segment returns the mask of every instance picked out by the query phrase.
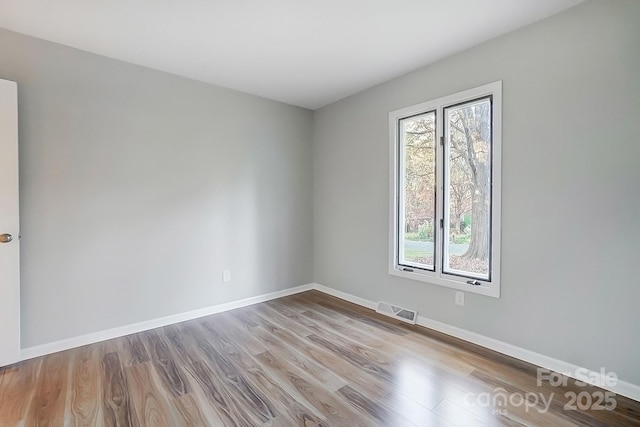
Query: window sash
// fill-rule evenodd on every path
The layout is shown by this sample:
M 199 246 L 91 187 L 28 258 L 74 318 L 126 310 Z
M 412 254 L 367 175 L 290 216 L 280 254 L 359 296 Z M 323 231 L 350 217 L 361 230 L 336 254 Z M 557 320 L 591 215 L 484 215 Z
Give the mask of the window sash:
M 432 186 L 433 199 L 432 214 L 428 216 L 433 230 L 431 249 L 433 259 L 431 263 L 418 262 L 407 259 L 405 251 L 406 247 L 407 213 L 406 203 L 407 199 L 407 177 L 408 173 L 407 158 L 407 132 L 403 124 L 416 121 L 422 118 L 428 119 L 432 115 L 431 121 L 433 124 L 433 137 L 431 142 L 433 145 L 433 167 L 431 171 L 435 179 L 437 175 L 437 142 L 436 133 L 437 115 L 435 110 L 424 112 L 414 115 L 398 119 L 397 125 L 398 151 L 398 160 L 399 162 L 397 183 L 400 200 L 397 204 L 398 212 L 398 224 L 397 231 L 398 237 L 398 265 L 405 267 L 425 270 L 430 271 L 435 271 L 436 267 L 435 249 L 438 241 L 435 231 L 436 225 L 437 195 L 435 181 Z
M 492 173 L 493 167 L 493 120 L 493 95 L 483 97 L 443 107 L 443 133 L 444 141 L 442 154 L 444 189 L 443 194 L 444 200 L 442 204 L 443 212 L 443 236 L 441 240 L 443 247 L 443 255 L 440 260 L 443 274 L 451 275 L 471 279 L 477 279 L 491 282 L 492 260 L 491 254 L 492 226 L 491 218 L 493 209 Z M 488 102 L 489 110 L 488 131 L 488 147 L 489 153 L 488 157 L 487 188 L 488 207 L 487 218 L 487 249 L 488 254 L 487 265 L 487 272 L 483 274 L 467 270 L 457 269 L 450 266 L 451 247 L 449 236 L 451 228 L 451 202 L 450 198 L 451 192 L 451 154 L 453 146 L 449 111 L 479 104 Z M 480 226 L 484 228 L 485 224 L 471 224 L 472 227 Z

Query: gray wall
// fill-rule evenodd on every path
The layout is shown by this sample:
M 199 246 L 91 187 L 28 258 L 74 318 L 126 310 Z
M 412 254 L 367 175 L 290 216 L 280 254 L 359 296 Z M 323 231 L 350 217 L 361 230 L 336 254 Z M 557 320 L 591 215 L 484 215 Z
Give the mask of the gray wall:
M 0 29 L 0 78 L 18 81 L 19 105 L 22 254 L 22 346 L 27 347 L 301 285 L 312 281 L 312 183 L 311 138 L 312 112 L 71 49 Z M 222 269 L 230 268 L 233 281 L 222 284 Z
M 590 2 L 318 110 L 314 117 L 314 221 L 315 281 L 373 301 L 383 300 L 418 309 L 421 315 L 595 370 L 603 367 L 618 374 L 621 379 L 640 385 L 640 340 L 638 335 L 640 290 L 636 274 L 640 261 L 640 142 L 640 3 L 635 0 L 611 0 Z M 454 306 L 454 290 L 388 275 L 388 112 L 496 80 L 503 80 L 503 150 L 502 299 L 466 294 L 466 307 Z

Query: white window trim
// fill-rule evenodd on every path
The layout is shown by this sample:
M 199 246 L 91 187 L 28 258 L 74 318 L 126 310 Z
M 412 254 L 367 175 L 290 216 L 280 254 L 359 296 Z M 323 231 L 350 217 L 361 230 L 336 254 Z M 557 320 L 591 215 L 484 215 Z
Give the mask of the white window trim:
M 396 276 L 492 297 L 500 298 L 501 234 L 501 154 L 502 106 L 502 80 L 426 102 L 389 112 L 389 152 L 390 166 L 389 171 L 390 194 L 389 235 L 389 273 Z M 413 115 L 435 110 L 437 115 L 436 126 L 436 142 L 443 133 L 443 108 L 452 105 L 492 95 L 493 110 L 492 115 L 492 194 L 491 241 L 492 261 L 491 281 L 478 280 L 481 285 L 469 285 L 466 278 L 449 275 L 442 272 L 442 245 L 438 243 L 435 248 L 435 272 L 422 270 L 405 271 L 398 263 L 399 238 L 398 225 L 399 216 L 398 212 L 400 192 L 398 182 L 400 178 L 399 145 L 397 126 L 398 120 Z M 436 173 L 437 201 L 444 200 L 443 175 L 443 147 L 436 143 Z M 436 227 L 436 242 L 443 241 L 445 228 Z M 436 225 L 443 219 L 443 210 L 439 205 L 436 210 Z

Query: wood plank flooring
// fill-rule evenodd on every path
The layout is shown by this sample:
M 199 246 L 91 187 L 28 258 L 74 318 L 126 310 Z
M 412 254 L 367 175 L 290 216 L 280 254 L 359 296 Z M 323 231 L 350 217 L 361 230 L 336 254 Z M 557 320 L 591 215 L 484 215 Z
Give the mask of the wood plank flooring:
M 593 410 L 602 389 L 578 386 L 570 379 L 565 387 L 555 387 L 547 381 L 538 386 L 535 366 L 424 328 L 405 325 L 355 305 L 316 291 L 312 291 L 228 312 L 38 358 L 0 369 L 0 426 L 319 426 L 499 426 L 640 425 L 640 402 L 614 395 L 615 410 Z M 584 407 L 588 393 L 590 410 L 568 410 L 572 396 L 584 395 L 577 403 Z

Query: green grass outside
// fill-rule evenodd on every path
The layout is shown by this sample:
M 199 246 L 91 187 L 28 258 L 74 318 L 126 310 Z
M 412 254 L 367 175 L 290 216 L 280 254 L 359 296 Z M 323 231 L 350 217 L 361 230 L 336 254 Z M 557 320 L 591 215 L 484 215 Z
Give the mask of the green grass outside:
M 431 251 L 429 251 L 417 249 L 411 249 L 405 248 L 404 255 L 405 255 L 405 259 L 412 260 L 418 258 L 431 256 L 434 253 Z

